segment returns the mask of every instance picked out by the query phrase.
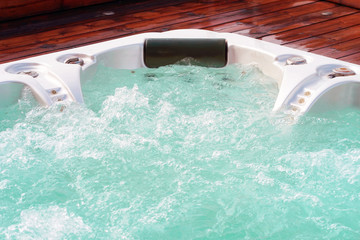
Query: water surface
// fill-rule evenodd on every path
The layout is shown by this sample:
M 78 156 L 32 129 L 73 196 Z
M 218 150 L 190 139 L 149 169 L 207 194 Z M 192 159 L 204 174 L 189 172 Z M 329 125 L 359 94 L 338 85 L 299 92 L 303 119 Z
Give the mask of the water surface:
M 360 239 L 360 110 L 352 109 L 304 116 L 295 123 L 286 115 L 270 113 L 278 91 L 274 81 L 264 76 L 253 66 L 232 65 L 222 69 L 211 69 L 189 66 L 170 66 L 157 69 L 117 70 L 101 67 L 95 77 L 84 85 L 85 104 L 74 103 L 46 108 L 39 107 L 27 89 L 18 104 L 0 111 L 0 238 L 11 239 Z

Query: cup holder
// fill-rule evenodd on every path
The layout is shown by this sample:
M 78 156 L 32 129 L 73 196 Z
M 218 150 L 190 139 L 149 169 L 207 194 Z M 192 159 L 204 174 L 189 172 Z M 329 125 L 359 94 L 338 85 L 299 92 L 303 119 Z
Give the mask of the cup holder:
M 308 63 L 308 62 L 307 58 L 304 57 L 299 55 L 289 54 L 285 54 L 283 55 L 277 56 L 275 60 L 276 61 L 280 64 L 285 66 L 290 65 L 303 65 Z
M 48 72 L 48 68 L 45 66 L 41 64 L 35 63 L 20 63 L 12 65 L 5 69 L 6 72 L 13 74 L 27 75 L 33 78 L 35 78 L 39 77 L 40 74 L 46 73 Z
M 63 55 L 58 58 L 57 57 L 57 61 L 65 64 L 70 64 L 82 66 L 90 64 L 95 61 L 94 60 L 93 57 L 90 56 L 85 54 L 65 54 L 67 55 Z
M 355 71 L 354 71 L 350 68 L 346 66 L 337 64 L 329 64 L 321 66 L 317 69 L 317 74 L 321 77 L 323 77 L 331 79 L 339 77 L 343 77 L 352 76 L 356 75 Z

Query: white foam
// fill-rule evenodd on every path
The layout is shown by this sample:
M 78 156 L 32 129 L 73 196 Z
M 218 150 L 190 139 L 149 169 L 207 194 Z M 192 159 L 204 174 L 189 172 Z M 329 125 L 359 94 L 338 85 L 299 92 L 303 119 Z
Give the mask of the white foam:
M 18 224 L 15 224 L 8 227 L 5 233 L 6 239 L 65 239 L 73 234 L 78 237 L 82 235 L 87 233 L 91 233 L 91 228 L 83 222 L 81 217 L 77 216 L 73 213 L 69 213 L 66 208 L 62 208 L 58 206 L 51 206 L 45 209 L 36 209 L 32 208 L 22 211 L 20 216 L 20 220 Z

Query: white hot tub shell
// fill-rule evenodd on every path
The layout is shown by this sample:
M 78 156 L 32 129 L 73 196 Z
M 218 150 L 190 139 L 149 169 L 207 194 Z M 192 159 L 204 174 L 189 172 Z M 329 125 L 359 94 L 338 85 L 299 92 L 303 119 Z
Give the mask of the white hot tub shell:
M 38 101 L 43 105 L 48 106 L 59 101 L 70 101 L 83 102 L 81 87 L 84 81 L 94 75 L 99 64 L 118 69 L 134 69 L 147 67 L 144 61 L 144 43 L 146 39 L 225 39 L 227 43 L 227 64 L 255 64 L 263 73 L 276 81 L 278 86 L 279 92 L 272 111 L 284 111 L 296 115 L 300 115 L 311 110 L 318 111 L 349 106 L 360 106 L 360 98 L 357 93 L 360 86 L 360 66 L 346 62 L 286 47 L 263 41 L 231 33 L 220 33 L 202 30 L 176 30 L 162 33 L 145 33 L 54 53 L 39 56 L 0 65 L 0 107 L 8 106 L 15 103 L 21 97 L 22 87 L 28 86 Z

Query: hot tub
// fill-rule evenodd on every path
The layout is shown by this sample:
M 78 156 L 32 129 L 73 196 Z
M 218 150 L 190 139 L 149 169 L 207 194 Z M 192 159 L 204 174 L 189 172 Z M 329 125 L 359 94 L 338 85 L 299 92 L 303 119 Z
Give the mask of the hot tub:
M 41 104 L 50 105 L 59 101 L 70 101 L 83 102 L 82 83 L 95 74 L 99 64 L 118 69 L 133 69 L 151 67 L 157 67 L 168 64 L 173 64 L 181 58 L 189 58 L 194 59 L 193 64 L 214 67 L 222 67 L 233 63 L 247 64 L 254 63 L 266 75 L 276 80 L 280 92 L 274 102 L 273 112 L 281 111 L 296 115 L 301 115 L 310 110 L 319 111 L 330 108 L 342 108 L 346 106 L 360 106 L 360 100 L 356 93 L 360 85 L 360 69 L 358 65 L 353 64 L 298 50 L 285 47 L 235 34 L 214 32 L 201 30 L 177 30 L 161 33 L 146 33 L 59 52 L 8 63 L 0 65 L 0 98 L 1 106 L 7 106 L 16 102 L 24 85 L 30 87 L 34 95 Z M 163 50 L 166 45 L 167 50 Z
M 0 239 L 245 239 L 359 239 L 360 199 L 360 112 L 357 108 L 358 66 L 236 35 L 194 30 L 182 30 L 164 33 L 148 33 L 1 65 L 0 110 Z M 330 110 L 322 113 L 301 115 L 310 109 L 316 111 Z

